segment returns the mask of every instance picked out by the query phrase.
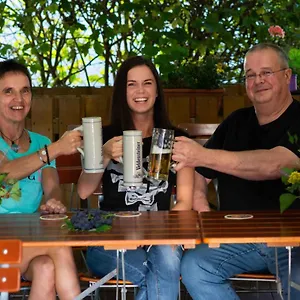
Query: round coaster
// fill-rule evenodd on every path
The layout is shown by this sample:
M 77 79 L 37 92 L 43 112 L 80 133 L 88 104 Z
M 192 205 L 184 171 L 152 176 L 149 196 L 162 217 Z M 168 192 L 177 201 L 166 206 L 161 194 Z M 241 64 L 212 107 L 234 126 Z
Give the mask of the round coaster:
M 61 220 L 68 218 L 68 216 L 64 214 L 43 214 L 45 215 L 41 215 L 40 218 L 42 220 L 54 220 L 52 221 Z
M 238 220 L 249 219 L 253 218 L 253 215 L 249 214 L 228 214 L 230 215 L 225 215 L 224 218 L 229 219 Z
M 118 212 L 114 214 L 117 217 L 137 217 L 141 215 L 141 213 L 140 212 L 130 211 L 120 211 L 122 212 Z

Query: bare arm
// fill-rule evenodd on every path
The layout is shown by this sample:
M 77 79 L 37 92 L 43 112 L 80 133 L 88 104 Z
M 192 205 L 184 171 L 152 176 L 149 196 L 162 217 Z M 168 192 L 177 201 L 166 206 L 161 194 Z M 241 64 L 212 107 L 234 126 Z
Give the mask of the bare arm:
M 205 178 L 200 174 L 196 172 L 195 171 L 194 178 L 194 184 L 193 203 L 193 209 L 199 212 L 206 211 L 210 211 L 209 205 L 207 200 L 208 188 L 207 187 L 211 180 Z
M 194 185 L 194 168 L 183 168 L 183 169 L 177 172 L 177 180 L 176 187 L 177 185 L 176 197 L 177 199 L 176 204 L 173 209 L 174 210 L 191 210 L 192 208 L 193 189 Z
M 56 169 L 51 167 L 47 167 L 49 168 L 44 168 L 42 171 L 42 183 L 44 194 L 45 202 L 46 202 L 50 199 L 54 199 L 58 201 L 62 201 L 62 195 L 61 190 L 59 184 L 59 179 L 58 174 Z
M 178 137 L 174 147 L 173 155 L 172 159 L 179 162 L 175 169 L 179 171 L 182 167 L 189 166 L 198 166 L 207 167 L 218 171 L 245 179 L 252 180 L 268 180 L 280 178 L 281 175 L 280 170 L 285 167 L 297 167 L 299 159 L 295 154 L 286 148 L 281 146 L 276 147 L 269 150 L 258 150 L 234 152 L 222 150 L 208 149 L 203 147 L 194 141 L 184 137 Z
M 103 173 L 85 173 L 83 170 L 78 181 L 77 190 L 79 195 L 81 199 L 87 199 L 98 187 L 102 179 Z M 105 170 L 111 159 L 117 160 L 123 155 L 122 146 L 122 136 L 112 138 L 103 145 L 103 166 Z
M 63 213 L 67 210 L 66 209 L 65 205 L 61 202 L 62 198 L 62 195 L 60 187 L 59 182 L 58 174 L 56 169 L 51 167 L 47 167 L 42 170 L 42 184 L 44 193 L 45 203 L 40 207 L 42 211 L 46 211 L 49 213 Z
M 9 173 L 8 178 L 22 179 L 22 178 L 26 177 L 42 167 L 44 164 L 39 158 L 39 156 L 36 152 L 30 155 L 25 156 L 14 160 L 8 160 L 4 154 L 0 150 L 0 174 L 5 172 Z M 48 145 L 48 150 L 50 161 L 51 161 L 60 155 L 66 155 L 71 154 L 77 152 L 77 147 L 80 147 L 81 143 L 80 131 L 71 131 L 65 133 L 58 141 Z M 43 158 L 46 160 L 46 157 Z

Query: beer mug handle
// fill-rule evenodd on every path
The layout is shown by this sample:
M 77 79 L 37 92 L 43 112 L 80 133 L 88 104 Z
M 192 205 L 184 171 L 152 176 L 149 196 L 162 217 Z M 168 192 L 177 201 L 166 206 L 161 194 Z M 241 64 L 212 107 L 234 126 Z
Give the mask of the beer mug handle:
M 83 126 L 81 125 L 73 129 L 72 130 L 72 131 L 77 130 L 83 132 Z M 78 147 L 78 149 L 77 147 L 78 153 L 79 151 L 84 158 L 84 152 L 82 148 Z

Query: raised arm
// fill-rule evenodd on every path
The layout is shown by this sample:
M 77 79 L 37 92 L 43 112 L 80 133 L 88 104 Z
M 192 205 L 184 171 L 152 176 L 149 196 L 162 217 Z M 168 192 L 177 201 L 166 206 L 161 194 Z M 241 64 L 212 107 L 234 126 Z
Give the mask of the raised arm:
M 179 162 L 175 169 L 178 170 L 186 166 L 191 167 L 200 166 L 209 168 L 245 179 L 252 180 L 268 180 L 280 178 L 281 175 L 280 170 L 285 167 L 293 168 L 299 166 L 299 158 L 291 151 L 284 147 L 280 146 L 267 150 L 259 150 L 234 152 L 222 150 L 208 149 L 203 147 L 194 141 L 184 137 L 178 137 L 174 147 L 173 155 L 172 159 Z
M 83 170 L 78 181 L 77 189 L 79 196 L 83 199 L 87 199 L 98 187 L 102 179 L 103 173 L 85 173 Z M 113 159 L 117 161 L 123 155 L 122 144 L 122 136 L 117 136 L 107 141 L 103 146 L 103 165 L 105 170 L 109 163 Z
M 16 159 L 12 160 L 8 160 L 3 152 L 0 151 L 0 173 L 8 172 L 8 178 L 21 179 L 31 174 L 42 167 L 45 163 L 41 159 L 47 162 L 47 156 L 42 154 L 43 146 L 39 151 L 29 155 Z M 80 147 L 81 143 L 81 137 L 79 131 L 68 131 L 57 141 L 47 146 L 50 161 L 61 155 L 66 155 L 71 154 L 77 152 L 77 147 Z

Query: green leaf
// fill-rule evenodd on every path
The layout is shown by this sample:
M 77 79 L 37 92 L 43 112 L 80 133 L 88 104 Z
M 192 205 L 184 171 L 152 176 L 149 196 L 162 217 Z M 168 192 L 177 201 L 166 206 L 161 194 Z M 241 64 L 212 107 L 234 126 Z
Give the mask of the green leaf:
M 96 228 L 96 232 L 105 232 L 111 229 L 113 227 L 109 225 L 102 225 Z
M 19 182 L 16 182 L 12 187 L 10 193 L 10 197 L 17 201 L 19 201 L 19 200 L 21 196 L 21 190 L 19 186 Z
M 65 223 L 67 226 L 69 230 L 74 231 L 75 231 L 75 229 L 70 219 L 66 219 L 65 222 Z
M 7 177 L 8 173 L 1 173 L 0 176 L 0 182 L 1 184 L 6 177 Z
M 15 184 L 17 181 L 18 180 L 14 179 L 11 178 L 6 180 L 6 184 L 11 186 Z
M 294 136 L 291 135 L 290 132 L 287 132 L 289 138 L 289 142 L 292 144 L 294 144 L 295 140 L 294 142 Z
M 290 175 L 294 170 L 295 169 L 286 168 L 282 168 L 281 171 L 282 176 L 281 177 L 282 182 L 286 185 L 288 185 L 289 184 L 288 180 Z
M 0 198 L 6 195 L 7 194 L 7 190 L 1 187 L 0 190 Z
M 94 45 L 93 44 L 95 52 L 99 55 L 103 55 L 103 47 L 99 41 L 95 40 Z
M 289 208 L 296 199 L 300 197 L 297 196 L 292 194 L 286 193 L 281 195 L 279 201 L 280 199 L 280 210 L 282 214 L 287 208 Z

